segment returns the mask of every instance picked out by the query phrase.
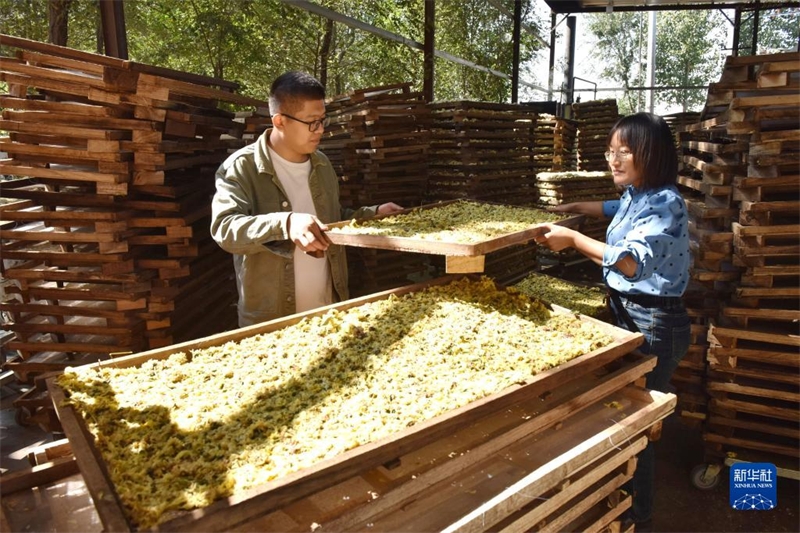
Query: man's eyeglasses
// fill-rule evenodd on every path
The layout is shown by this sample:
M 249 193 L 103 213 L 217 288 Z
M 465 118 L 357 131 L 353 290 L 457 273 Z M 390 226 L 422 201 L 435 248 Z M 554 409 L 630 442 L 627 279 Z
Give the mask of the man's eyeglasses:
M 311 133 L 315 132 L 321 128 L 319 127 L 327 127 L 330 123 L 330 118 L 326 116 L 322 119 L 319 119 L 311 121 L 306 121 L 295 117 L 285 113 L 278 113 L 285 117 L 293 120 L 307 125 Z
M 605 159 L 608 163 L 615 159 L 623 162 L 628 160 L 633 154 L 629 151 L 621 151 L 617 152 L 611 151 L 605 151 L 604 154 Z

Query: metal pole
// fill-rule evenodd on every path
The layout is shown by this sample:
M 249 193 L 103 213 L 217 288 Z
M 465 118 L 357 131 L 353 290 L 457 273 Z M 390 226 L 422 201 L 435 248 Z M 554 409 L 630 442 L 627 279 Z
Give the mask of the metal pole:
M 651 11 L 650 14 L 648 28 L 648 43 L 649 41 L 648 56 L 647 85 L 651 87 L 647 94 L 648 96 L 648 109 L 650 113 L 654 113 L 655 94 L 652 88 L 655 84 L 656 45 L 656 11 Z
M 758 33 L 759 28 L 760 10 L 759 1 L 756 2 L 756 7 L 753 12 L 753 29 L 752 34 L 751 55 L 757 55 Z
M 520 57 L 521 23 L 521 0 L 515 0 L 514 5 L 513 46 L 512 71 L 512 78 L 511 82 L 512 86 L 512 91 L 511 102 L 515 104 L 518 103 L 519 67 Z
M 556 16 L 555 12 L 551 12 L 550 46 L 549 63 L 549 69 L 547 97 L 548 101 L 553 101 L 553 85 L 554 81 L 555 59 L 556 31 Z
M 742 18 L 742 12 L 740 8 L 736 8 L 734 18 L 734 28 L 732 50 L 733 48 L 732 55 L 735 57 L 739 55 L 740 38 L 740 34 Z
M 434 82 L 435 60 L 435 0 L 425 0 L 424 23 L 424 36 L 423 59 L 424 78 L 423 87 L 423 97 L 426 102 L 434 102 Z
M 573 103 L 574 81 L 573 77 L 574 71 L 574 62 L 576 39 L 576 17 L 570 15 L 567 19 L 568 46 L 567 69 L 567 94 L 566 103 L 569 104 Z

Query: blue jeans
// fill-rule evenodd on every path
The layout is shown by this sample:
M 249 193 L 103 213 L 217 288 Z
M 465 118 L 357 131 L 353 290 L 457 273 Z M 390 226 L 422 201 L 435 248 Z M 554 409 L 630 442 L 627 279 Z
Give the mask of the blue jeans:
M 657 356 L 656 366 L 646 377 L 646 388 L 668 393 L 671 378 L 680 361 L 687 353 L 691 338 L 691 321 L 683 305 L 679 304 L 666 307 L 646 308 L 621 296 L 617 303 L 611 298 L 611 308 L 618 326 L 628 330 L 634 329 L 629 325 L 628 316 L 644 337 L 644 343 L 638 348 L 642 353 Z M 624 488 L 633 495 L 633 502 L 630 514 L 636 523 L 651 520 L 653 510 L 655 458 L 653 444 L 649 443 L 639 456 L 636 470 L 632 479 Z M 624 310 L 618 308 L 620 303 Z

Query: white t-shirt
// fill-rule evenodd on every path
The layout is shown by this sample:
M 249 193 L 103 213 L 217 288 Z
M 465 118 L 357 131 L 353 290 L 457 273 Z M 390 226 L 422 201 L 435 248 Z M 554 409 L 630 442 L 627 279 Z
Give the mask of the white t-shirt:
M 333 303 L 331 277 L 327 257 L 317 258 L 303 252 L 299 247 L 295 247 L 293 256 L 295 284 L 296 312 L 302 312 Z M 269 154 L 278 178 L 285 191 L 292 206 L 292 212 L 307 213 L 316 216 L 316 211 L 311 194 L 308 181 L 311 169 L 311 160 L 301 163 L 297 163 L 286 160 L 276 153 L 273 149 L 269 148 Z

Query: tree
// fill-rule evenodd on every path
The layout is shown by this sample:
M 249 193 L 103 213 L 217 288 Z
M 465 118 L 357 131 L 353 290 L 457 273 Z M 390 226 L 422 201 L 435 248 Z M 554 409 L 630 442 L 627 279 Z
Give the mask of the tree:
M 244 62 L 251 56 L 252 45 L 248 44 L 254 25 L 258 20 L 253 14 L 254 3 L 225 0 L 128 0 L 125 4 L 130 57 L 137 61 L 159 65 L 224 79 L 232 73 L 238 74 L 245 66 Z
M 48 2 L 40 0 L 1 0 L 0 5 L 0 18 L 3 22 L 2 32 L 24 38 L 48 42 Z
M 67 46 L 68 26 L 68 16 L 71 0 L 48 0 L 49 14 L 49 21 L 48 38 L 49 42 L 58 45 L 63 46 Z
M 510 75 L 513 68 L 513 45 L 512 41 L 513 21 L 488 2 L 481 0 L 449 0 L 437 2 L 436 10 L 437 36 L 436 48 L 476 63 Z M 437 58 L 436 63 L 436 99 L 471 99 L 503 102 L 509 100 L 511 95 L 511 85 L 509 81 L 492 74 Z M 526 63 L 541 46 L 529 33 L 521 32 L 520 64 Z M 523 1 L 523 22 L 535 28 L 541 23 L 535 17 L 532 2 Z M 504 1 L 506 10 L 513 13 L 513 1 Z
M 97 34 L 100 19 L 97 4 L 98 0 L 0 0 L 0 20 L 2 24 L 1 32 L 20 37 L 45 42 L 54 42 L 61 45 L 83 50 L 97 51 Z M 58 35 L 51 39 L 51 20 L 50 11 L 51 7 L 56 7 L 56 23 Z
M 597 39 L 597 45 L 593 50 L 592 55 L 603 67 L 601 72 L 602 76 L 618 83 L 624 88 L 623 99 L 618 103 L 621 113 L 626 114 L 644 108 L 644 94 L 640 91 L 633 91 L 628 88 L 644 85 L 646 68 L 643 61 L 646 56 L 647 25 L 645 13 L 615 12 L 613 13 L 593 14 L 588 17 L 588 27 Z
M 758 45 L 759 53 L 765 53 L 789 51 L 797 51 L 800 34 L 800 9 L 782 8 L 762 12 L 760 17 Z
M 782 8 L 778 9 L 764 10 L 759 13 L 758 36 L 756 50 L 759 54 L 792 51 L 797 51 L 798 39 L 800 32 L 800 9 L 794 8 Z M 755 19 L 753 11 L 742 14 L 742 21 L 739 46 L 739 55 L 751 55 L 752 46 L 753 24 Z
M 339 94 L 353 89 L 409 81 L 421 88 L 423 69 L 422 52 L 406 46 L 319 16 L 278 0 L 125 0 L 124 5 L 128 36 L 128 52 L 131 60 L 240 82 L 242 93 L 265 99 L 272 80 L 286 70 L 305 70 L 324 80 L 329 94 Z M 481 0 L 437 0 L 437 48 L 479 64 L 510 74 L 512 70 L 512 21 L 498 9 Z M 423 40 L 424 0 L 317 0 L 319 4 L 338 12 L 419 42 Z M 510 82 L 497 76 L 437 58 L 436 99 L 469 99 L 507 101 L 511 92 Z M 9 23 L 3 31 L 19 36 L 44 41 L 48 38 L 48 0 L 0 0 L 0 17 Z M 79 49 L 97 51 L 99 20 L 97 0 L 69 0 L 67 45 Z M 530 59 L 539 45 L 523 31 L 520 57 L 522 63 Z M 532 0 L 523 0 L 524 20 L 530 26 L 538 25 L 532 16 Z M 513 10 L 513 0 L 501 0 L 509 11 Z
M 676 11 L 659 13 L 657 19 L 657 39 L 655 67 L 655 85 L 660 86 L 703 86 L 715 81 L 719 78 L 723 61 L 722 48 L 724 44 L 724 35 L 718 30 L 726 24 L 721 14 L 714 10 Z M 707 89 L 667 89 L 656 92 L 656 101 L 671 104 L 680 105 L 683 111 L 702 108 L 706 100 Z

